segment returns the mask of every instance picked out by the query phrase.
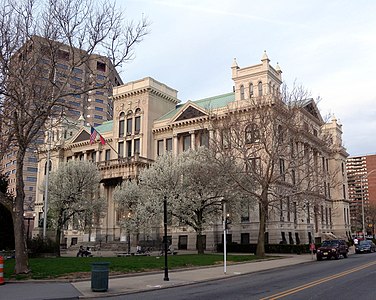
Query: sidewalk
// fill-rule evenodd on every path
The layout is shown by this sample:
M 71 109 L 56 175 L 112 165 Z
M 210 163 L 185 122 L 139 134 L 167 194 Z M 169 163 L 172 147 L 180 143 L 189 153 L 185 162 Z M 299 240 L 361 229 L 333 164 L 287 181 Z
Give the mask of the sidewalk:
M 169 271 L 169 281 L 164 281 L 164 270 L 156 272 L 131 274 L 109 277 L 109 288 L 107 292 L 91 292 L 91 279 L 83 281 L 73 282 L 53 282 L 39 281 L 11 282 L 0 286 L 0 300 L 55 299 L 82 299 L 99 298 L 121 295 L 150 290 L 202 282 L 266 270 L 294 265 L 304 263 L 314 262 L 316 259 L 309 254 L 295 255 L 297 254 L 276 254 L 282 258 L 274 258 L 252 262 L 227 265 L 227 271 L 225 275 L 223 265 L 219 266 L 194 268 L 182 270 Z
M 109 288 L 107 292 L 91 292 L 91 280 L 71 283 L 81 294 L 78 298 L 85 299 L 97 297 L 102 297 L 127 294 L 137 292 L 189 284 L 206 281 L 214 280 L 227 277 L 234 276 L 276 268 L 294 265 L 313 261 L 310 254 L 296 255 L 288 255 L 278 254 L 284 258 L 278 259 L 264 260 L 255 262 L 227 265 L 227 271 L 224 275 L 224 266 L 219 266 L 186 270 L 169 271 L 169 281 L 164 281 L 164 272 L 148 274 L 140 274 L 109 279 Z

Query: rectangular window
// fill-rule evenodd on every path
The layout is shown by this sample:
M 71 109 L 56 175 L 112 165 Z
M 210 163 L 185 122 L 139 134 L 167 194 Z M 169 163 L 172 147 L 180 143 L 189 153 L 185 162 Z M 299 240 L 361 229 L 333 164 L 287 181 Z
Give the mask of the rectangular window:
M 183 136 L 183 151 L 186 151 L 190 149 L 191 147 L 191 135 L 185 135 L 187 136 Z
M 131 157 L 132 153 L 132 141 L 127 141 L 126 144 L 127 157 Z
M 96 91 L 96 95 L 104 95 L 104 92 L 102 91 Z
M 104 102 L 104 100 L 100 99 L 95 99 L 95 102 L 103 104 Z
M 291 213 L 290 209 L 291 211 L 290 199 L 291 198 L 287 197 L 287 221 L 290 222 L 291 220 Z
M 249 206 L 249 202 L 246 200 L 245 200 L 241 202 L 241 222 L 248 222 L 250 221 Z
M 131 135 L 132 133 L 132 119 L 130 118 L 128 119 L 127 120 L 127 135 Z
M 207 130 L 203 131 L 202 131 L 200 135 L 200 146 L 208 147 L 209 145 L 209 135 Z
M 111 159 L 110 154 L 111 154 L 111 150 L 109 149 L 108 148 L 105 152 L 105 160 L 108 161 Z
M 102 62 L 98 61 L 97 62 L 97 70 L 104 72 L 106 71 L 106 64 Z
M 27 171 L 30 172 L 36 172 L 39 170 L 35 167 L 27 167 Z
M 103 116 L 98 115 L 94 115 L 94 118 L 97 119 L 103 119 Z
M 118 145 L 118 157 L 120 158 L 124 157 L 124 142 L 119 142 Z
M 139 116 L 137 117 L 135 117 L 135 134 L 139 134 L 140 132 L 140 127 L 141 123 L 140 125 L 141 117 Z
M 125 123 L 124 123 L 125 121 L 124 120 L 120 120 L 119 123 L 119 137 L 123 137 L 124 135 L 124 127 Z
M 97 79 L 100 80 L 104 80 L 107 78 L 105 76 L 98 74 L 97 75 Z
M 31 182 L 36 182 L 37 180 L 37 178 L 35 177 L 26 177 L 26 181 Z
M 134 142 L 134 153 L 138 153 L 139 155 L 140 151 L 140 139 L 135 139 Z
M 158 156 L 163 155 L 164 151 L 164 141 L 162 140 L 158 140 L 157 143 L 157 154 Z
M 74 69 L 73 67 L 73 73 L 80 74 L 84 73 L 83 72 L 83 70 L 75 67 Z
M 95 107 L 95 110 L 98 111 L 103 111 L 103 108 L 99 107 Z
M 172 151 L 172 138 L 168 138 L 167 140 L 166 138 L 166 151 Z
M 241 233 L 241 244 L 249 244 L 250 238 L 250 237 L 249 233 Z
M 297 223 L 298 219 L 297 218 L 297 203 L 295 202 L 293 202 L 293 209 L 294 219 L 294 223 Z
M 261 159 L 257 157 L 255 158 L 249 158 L 248 161 L 248 165 L 246 165 L 246 172 L 248 172 L 250 174 L 261 174 Z

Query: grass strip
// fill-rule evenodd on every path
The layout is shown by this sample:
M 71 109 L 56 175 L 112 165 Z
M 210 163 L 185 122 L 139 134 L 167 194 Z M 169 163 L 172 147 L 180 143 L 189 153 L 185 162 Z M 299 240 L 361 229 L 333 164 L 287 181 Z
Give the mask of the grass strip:
M 132 256 L 128 257 L 70 257 L 48 258 L 29 258 L 31 273 L 26 275 L 14 275 L 14 269 L 15 259 L 6 259 L 4 272 L 5 278 L 22 280 L 29 279 L 42 279 L 65 278 L 73 279 L 78 278 L 87 278 L 91 270 L 91 264 L 97 262 L 110 262 L 110 275 L 162 270 L 164 269 L 164 258 L 153 256 Z M 217 254 L 205 254 L 203 255 L 192 254 L 188 255 L 168 256 L 168 265 L 169 269 L 204 266 L 217 265 L 223 264 L 223 255 Z M 253 255 L 228 255 L 227 259 L 229 264 L 236 262 L 247 262 L 261 258 Z

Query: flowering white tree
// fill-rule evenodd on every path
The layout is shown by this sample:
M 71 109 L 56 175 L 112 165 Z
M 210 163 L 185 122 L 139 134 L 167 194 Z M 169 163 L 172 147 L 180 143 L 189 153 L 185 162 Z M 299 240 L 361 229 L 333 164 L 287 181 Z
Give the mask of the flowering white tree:
M 233 186 L 226 175 L 226 171 L 234 166 L 229 165 L 226 169 L 217 164 L 209 150 L 205 148 L 200 148 L 196 151 L 188 151 L 176 156 L 169 153 L 159 157 L 154 164 L 140 173 L 139 180 L 139 184 L 131 183 L 127 183 L 116 189 L 115 196 L 120 207 L 124 207 L 124 204 L 128 205 L 137 203 L 137 211 L 134 215 L 145 222 L 150 220 L 151 218 L 160 217 L 163 209 L 163 200 L 165 196 L 168 203 L 168 212 L 179 224 L 188 226 L 195 230 L 197 234 L 197 243 L 198 253 L 204 253 L 202 235 L 205 228 L 220 220 L 222 208 L 222 204 L 224 200 L 230 202 L 236 199 L 237 191 L 232 188 Z
M 12 197 L 0 191 L 0 201 L 12 214 L 14 227 L 16 264 L 15 274 L 29 273 L 28 256 L 26 246 L 23 211 L 25 198 L 23 172 L 24 160 L 28 150 L 36 148 L 43 133 L 46 121 L 51 117 L 58 118 L 61 111 L 75 107 L 62 101 L 66 96 L 85 94 L 95 89 L 112 87 L 110 77 L 102 82 L 93 74 L 87 74 L 92 82 L 81 89 L 73 86 L 71 80 L 76 69 L 92 63 L 94 56 L 99 55 L 106 56 L 115 68 L 132 59 L 136 45 L 141 42 L 148 32 L 148 22 L 144 18 L 137 23 L 124 19 L 124 13 L 116 7 L 115 1 L 71 0 L 56 0 L 52 1 L 40 0 L 2 0 L 0 4 L 0 149 L 0 159 L 11 149 L 15 151 L 16 163 L 15 193 Z M 67 61 L 68 68 L 64 69 L 58 67 L 63 56 Z M 60 51 L 61 45 L 64 45 L 64 51 Z M 77 49 L 85 50 L 85 55 Z
M 91 227 L 93 220 L 98 220 L 102 211 L 104 213 L 105 203 L 99 196 L 99 190 L 100 174 L 95 164 L 87 161 L 70 161 L 61 165 L 58 169 L 50 174 L 48 189 L 49 195 L 49 214 L 52 218 L 52 222 L 56 228 L 56 241 L 58 254 L 60 254 L 60 246 L 61 233 L 65 225 L 74 220 L 74 225 L 78 228 L 84 228 Z

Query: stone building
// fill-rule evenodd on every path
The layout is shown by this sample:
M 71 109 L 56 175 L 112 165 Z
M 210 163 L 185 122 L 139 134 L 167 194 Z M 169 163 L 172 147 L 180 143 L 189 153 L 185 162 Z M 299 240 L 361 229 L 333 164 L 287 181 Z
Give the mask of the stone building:
M 212 115 L 223 123 L 232 109 L 246 116 L 253 108 L 254 103 L 249 99 L 255 99 L 262 105 L 273 107 L 277 104 L 282 108 L 284 104 L 278 102 L 282 80 L 282 72 L 278 65 L 273 68 L 265 52 L 259 64 L 240 69 L 235 59 L 231 68 L 234 85 L 233 92 L 208 98 L 181 103 L 177 97 L 177 91 L 149 77 L 113 88 L 114 119 L 95 127 L 107 143 L 103 145 L 99 143 L 90 144 L 90 127 L 85 126 L 85 121 L 81 120 L 82 124 L 75 124 L 67 135 L 61 130 L 51 151 L 52 170 L 56 169 L 60 163 L 71 159 L 88 160 L 97 163 L 102 176 L 101 191 L 107 202 L 107 212 L 100 225 L 89 232 L 83 232 L 70 227 L 65 232 L 66 244 L 70 245 L 88 241 L 103 242 L 122 241 L 126 239 L 119 225 L 121 215 L 113 201 L 112 195 L 115 187 L 123 181 L 136 178 L 142 168 L 152 163 L 155 158 L 167 151 L 171 151 L 176 155 L 184 151 L 202 146 L 209 146 L 212 142 L 223 138 L 222 133 L 210 122 Z M 300 123 L 299 137 L 294 140 L 293 148 L 302 152 L 309 162 L 327 175 L 321 177 L 316 174 L 317 188 L 308 195 L 302 195 L 305 205 L 295 202 L 281 202 L 280 210 L 271 210 L 266 227 L 266 242 L 271 243 L 306 243 L 320 240 L 331 234 L 344 238 L 348 237 L 350 231 L 349 202 L 347 196 L 347 179 L 345 167 L 345 160 L 348 155 L 342 144 L 342 128 L 335 118 L 326 124 L 312 99 L 305 99 L 296 108 L 296 116 Z M 256 243 L 258 233 L 258 206 L 249 207 L 245 217 L 233 222 L 228 232 L 230 241 L 240 243 Z M 196 235 L 190 228 L 175 226 L 169 228 L 169 235 L 176 248 L 193 250 L 196 246 Z M 223 233 L 221 221 L 205 231 L 205 239 L 206 249 L 211 249 L 221 242 Z M 39 157 L 38 184 L 43 182 L 45 171 L 45 149 Z M 152 235 L 140 237 L 145 240 L 159 240 L 162 230 L 156 230 Z M 279 184 L 287 189 L 292 189 L 294 179 L 290 178 Z M 43 203 L 43 196 L 39 191 L 37 195 L 37 203 Z M 255 134 L 246 130 L 246 134 L 255 142 Z M 284 160 L 280 160 L 280 173 L 284 172 Z M 41 217 L 41 205 L 36 205 L 36 213 Z M 330 137 L 330 144 L 323 142 L 326 137 Z M 133 245 L 136 237 L 131 237 Z M 313 199 L 311 205 L 307 199 Z

